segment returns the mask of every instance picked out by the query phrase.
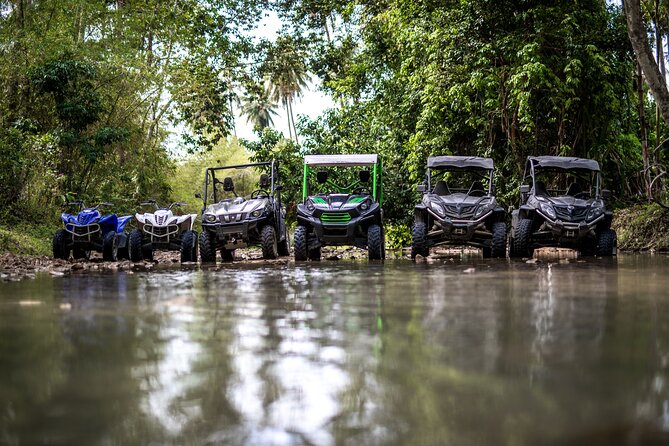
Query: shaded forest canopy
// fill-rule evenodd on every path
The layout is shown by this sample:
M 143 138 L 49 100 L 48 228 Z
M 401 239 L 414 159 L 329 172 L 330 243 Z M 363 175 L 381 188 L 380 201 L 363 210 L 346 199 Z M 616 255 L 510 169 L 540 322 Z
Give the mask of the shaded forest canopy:
M 622 9 L 603 0 L 565 1 L 472 0 L 468 2 L 295 0 L 5 0 L 0 2 L 0 205 L 4 214 L 51 215 L 68 197 L 111 201 L 128 210 L 147 197 L 165 200 L 193 192 L 177 186 L 176 167 L 182 160 L 166 149 L 170 129 L 184 128 L 179 153 L 233 148 L 233 114 L 240 109 L 259 131 L 257 141 L 243 141 L 250 159 L 274 157 L 282 160 L 286 195 L 295 200 L 299 179 L 295 177 L 303 153 L 382 153 L 387 215 L 394 222 L 407 222 L 413 208 L 415 183 L 421 182 L 427 157 L 434 154 L 488 155 L 496 161 L 498 194 L 506 205 L 516 204 L 521 169 L 527 155 L 549 154 L 588 157 L 601 162 L 606 184 L 621 204 L 644 200 L 642 141 L 659 142 L 669 136 L 638 76 Z M 337 105 L 316 120 L 300 118 L 297 100 L 309 77 L 316 80 Z M 255 25 L 271 9 L 284 23 L 280 37 L 274 42 L 251 39 Z M 272 127 L 277 106 L 289 109 L 290 135 L 279 135 Z M 652 155 L 659 164 L 666 158 L 667 148 L 660 143 Z M 198 189 L 202 180 L 184 179 Z M 177 172 L 197 172 L 192 166 Z

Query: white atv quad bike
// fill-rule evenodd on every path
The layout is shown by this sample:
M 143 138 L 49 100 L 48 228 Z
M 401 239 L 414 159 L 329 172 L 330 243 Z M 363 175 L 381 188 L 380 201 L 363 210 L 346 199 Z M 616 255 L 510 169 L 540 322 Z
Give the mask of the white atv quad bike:
M 181 262 L 197 262 L 197 233 L 192 230 L 197 214 L 174 215 L 171 208 L 183 206 L 187 203 L 176 202 L 167 207 L 160 207 L 155 200 L 149 200 L 141 203 L 142 206 L 153 205 L 157 209 L 152 213 L 137 213 L 135 216 L 138 228 L 131 232 L 129 239 L 129 251 L 130 259 L 135 262 L 145 259 L 153 260 L 153 250 L 179 250 L 181 254 Z

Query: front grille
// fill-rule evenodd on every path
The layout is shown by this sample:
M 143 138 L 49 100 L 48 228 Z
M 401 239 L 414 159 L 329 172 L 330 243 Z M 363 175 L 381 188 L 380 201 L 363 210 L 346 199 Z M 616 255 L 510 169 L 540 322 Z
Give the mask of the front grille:
M 456 205 L 446 205 L 446 212 L 450 215 L 459 217 L 463 218 L 464 217 L 468 217 L 473 216 L 475 211 L 476 205 L 460 205 L 459 207 Z
M 320 220 L 324 223 L 335 224 L 344 224 L 348 223 L 351 219 L 351 215 L 347 212 L 325 212 L 320 216 Z
M 230 214 L 226 214 L 220 215 L 219 220 L 222 223 L 226 223 L 239 222 L 245 219 L 245 214 L 243 213 L 232 213 Z
M 145 225 L 144 230 L 147 234 L 151 236 L 151 241 L 168 241 L 170 236 L 176 234 L 178 231 L 178 225 L 159 226 Z
M 68 224 L 65 229 L 72 234 L 75 241 L 80 241 L 84 239 L 90 241 L 91 237 L 97 236 L 100 230 L 100 226 L 98 224 L 84 225 L 80 225 Z
M 554 206 L 557 218 L 564 221 L 573 221 L 584 220 L 587 214 L 588 209 L 584 207 L 572 207 L 570 211 L 569 208 L 565 206 Z

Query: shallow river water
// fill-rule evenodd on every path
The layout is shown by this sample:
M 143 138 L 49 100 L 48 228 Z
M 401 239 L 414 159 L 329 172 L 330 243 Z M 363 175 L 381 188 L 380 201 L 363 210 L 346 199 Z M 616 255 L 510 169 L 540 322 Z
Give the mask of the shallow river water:
M 47 275 L 16 283 L 0 283 L 0 445 L 159 445 L 163 444 L 288 445 L 669 445 L 669 256 L 622 255 L 617 258 L 553 264 L 469 259 L 422 265 L 398 260 L 383 264 L 352 261 L 278 265 L 238 264 L 206 268 L 178 267 L 149 272 L 80 275 L 52 278 Z

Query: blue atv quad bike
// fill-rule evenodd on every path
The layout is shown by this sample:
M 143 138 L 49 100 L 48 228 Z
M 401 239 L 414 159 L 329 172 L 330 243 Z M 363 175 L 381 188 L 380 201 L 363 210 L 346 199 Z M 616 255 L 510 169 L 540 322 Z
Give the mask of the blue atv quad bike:
M 128 259 L 128 238 L 124 231 L 126 224 L 131 220 L 132 216 L 119 217 L 115 214 L 102 215 L 99 208 L 111 206 L 111 203 L 100 203 L 93 207 L 86 207 L 83 201 L 74 201 L 67 204 L 80 207 L 77 215 L 65 213 L 60 214 L 65 227 L 54 234 L 52 245 L 54 258 L 61 259 L 68 259 L 71 252 L 75 259 L 89 259 L 91 251 L 101 252 L 105 261 L 113 261 L 119 259 Z

